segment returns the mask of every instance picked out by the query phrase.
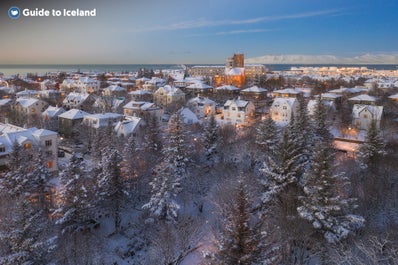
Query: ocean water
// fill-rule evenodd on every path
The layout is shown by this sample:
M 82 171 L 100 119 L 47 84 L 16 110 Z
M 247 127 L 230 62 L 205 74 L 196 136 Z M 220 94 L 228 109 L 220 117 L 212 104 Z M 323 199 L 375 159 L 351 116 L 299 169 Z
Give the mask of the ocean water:
M 151 69 L 181 69 L 181 65 L 173 64 L 126 64 L 92 65 L 87 64 L 79 65 L 40 65 L 0 65 L 0 73 L 2 73 L 6 76 L 19 74 L 24 76 L 28 73 L 38 74 L 40 75 L 49 72 L 63 71 L 68 72 L 76 71 L 85 72 L 135 72 L 142 68 Z M 276 65 L 265 65 L 272 71 L 279 71 L 288 70 L 292 67 L 309 66 L 317 67 L 324 66 L 349 67 L 367 67 L 368 69 L 385 70 L 398 70 L 397 65 L 327 65 L 329 64 L 319 65 L 278 64 Z M 185 65 L 189 67 L 194 65 Z M 217 65 L 215 64 L 207 64 L 210 65 Z

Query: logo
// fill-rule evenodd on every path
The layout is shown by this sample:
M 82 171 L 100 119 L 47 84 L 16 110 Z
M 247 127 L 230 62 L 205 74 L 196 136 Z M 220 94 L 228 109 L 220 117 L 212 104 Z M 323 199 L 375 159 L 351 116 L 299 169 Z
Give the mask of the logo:
M 8 10 L 8 14 L 11 19 L 18 19 L 20 16 L 20 9 L 17 7 L 12 7 Z

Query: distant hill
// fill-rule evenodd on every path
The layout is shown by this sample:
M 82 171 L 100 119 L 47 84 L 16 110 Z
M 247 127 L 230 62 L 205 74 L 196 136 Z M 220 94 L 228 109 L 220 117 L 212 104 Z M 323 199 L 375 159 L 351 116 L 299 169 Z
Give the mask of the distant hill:
M 358 56 L 350 57 L 342 57 L 331 55 L 301 55 L 297 54 L 285 55 L 268 55 L 246 59 L 245 63 L 277 64 L 398 64 L 398 54 L 371 54 L 369 53 Z

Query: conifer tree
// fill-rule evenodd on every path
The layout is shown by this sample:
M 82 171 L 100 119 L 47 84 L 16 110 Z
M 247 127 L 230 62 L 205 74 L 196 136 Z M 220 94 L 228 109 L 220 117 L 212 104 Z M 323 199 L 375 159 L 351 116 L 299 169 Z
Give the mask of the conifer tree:
M 334 243 L 342 240 L 359 228 L 363 226 L 364 220 L 361 216 L 350 213 L 355 207 L 354 200 L 345 197 L 345 194 L 339 194 L 338 188 L 349 184 L 348 180 L 342 175 L 337 175 L 333 173 L 333 158 L 330 146 L 326 142 L 316 146 L 313 158 L 310 168 L 304 175 L 302 183 L 303 185 L 304 194 L 300 199 L 300 205 L 297 209 L 300 216 L 310 222 L 314 228 L 321 231 L 328 243 Z
M 260 121 L 256 127 L 255 130 L 255 142 L 257 145 L 261 155 L 260 156 L 264 158 L 265 154 L 270 152 L 271 153 L 273 152 L 278 142 L 278 130 L 275 123 L 269 115 L 266 119 Z
M 214 162 L 217 161 L 217 152 L 218 154 L 217 148 L 220 142 L 220 136 L 219 127 L 217 123 L 216 122 L 214 115 L 211 115 L 209 121 L 206 125 L 204 132 L 204 139 L 205 155 L 206 159 L 209 163 L 210 161 Z
M 156 168 L 154 173 L 155 175 L 153 179 L 150 183 L 151 188 L 152 188 L 150 201 L 147 204 L 143 205 L 143 209 L 148 209 L 151 216 L 160 220 L 173 222 L 177 219 L 179 206 L 175 199 L 177 195 L 181 190 L 180 180 L 186 176 L 186 169 L 188 160 L 188 147 L 186 137 L 186 132 L 183 124 L 181 115 L 179 113 L 173 115 L 169 123 L 169 128 L 165 145 L 163 152 L 163 160 Z
M 327 115 L 327 110 L 325 106 L 322 101 L 321 96 L 319 96 L 316 102 L 316 106 L 313 115 L 311 116 L 312 138 L 312 145 L 315 146 L 320 142 L 330 142 L 332 138 L 330 133 L 329 132 L 326 121 Z
M 380 160 L 386 153 L 385 150 L 385 145 L 378 129 L 377 130 L 376 122 L 372 121 L 367 132 L 367 135 L 364 143 L 360 146 L 358 154 L 358 158 L 360 165 L 362 169 L 370 168 L 372 169 L 377 166 L 377 164 Z
M 267 161 L 264 162 L 261 172 L 263 173 L 262 182 L 265 188 L 262 199 L 264 203 L 270 202 L 273 198 L 277 196 L 290 184 L 297 183 L 299 174 L 302 170 L 303 166 L 303 162 L 301 162 L 301 157 L 302 155 L 292 135 L 289 131 L 289 126 L 283 131 L 282 140 L 278 144 L 273 155 L 268 157 Z
M 121 213 L 124 203 L 129 192 L 126 188 L 126 182 L 122 175 L 121 168 L 121 164 L 122 158 L 119 152 L 113 147 L 110 147 L 103 152 L 100 168 L 100 172 L 97 177 L 97 196 L 99 200 L 99 207 L 102 208 L 102 207 L 106 209 L 112 213 L 114 220 L 115 233 L 119 232 L 121 224 Z

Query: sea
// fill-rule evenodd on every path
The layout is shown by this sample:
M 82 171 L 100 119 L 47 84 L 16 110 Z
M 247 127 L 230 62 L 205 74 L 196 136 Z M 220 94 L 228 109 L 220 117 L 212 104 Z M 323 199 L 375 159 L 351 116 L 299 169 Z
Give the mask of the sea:
M 31 65 L 33 64 L 8 65 L 0 64 L 0 73 L 2 73 L 6 76 L 19 74 L 24 75 L 30 73 L 39 75 L 43 75 L 50 72 L 91 72 L 95 73 L 112 72 L 136 72 L 143 68 L 156 70 L 175 69 L 181 69 L 186 66 L 187 68 L 194 65 L 168 64 L 80 64 L 82 65 L 77 64 L 59 65 L 39 64 Z M 291 67 L 333 67 L 367 67 L 368 69 L 381 70 L 398 70 L 398 66 L 396 65 L 379 64 L 363 65 L 355 64 L 357 65 L 346 65 L 326 64 L 322 65 L 318 64 L 313 64 L 309 65 L 305 64 L 276 64 L 270 65 L 264 64 L 272 71 L 281 71 L 290 70 Z M 222 65 L 220 64 L 199 64 L 202 65 Z

